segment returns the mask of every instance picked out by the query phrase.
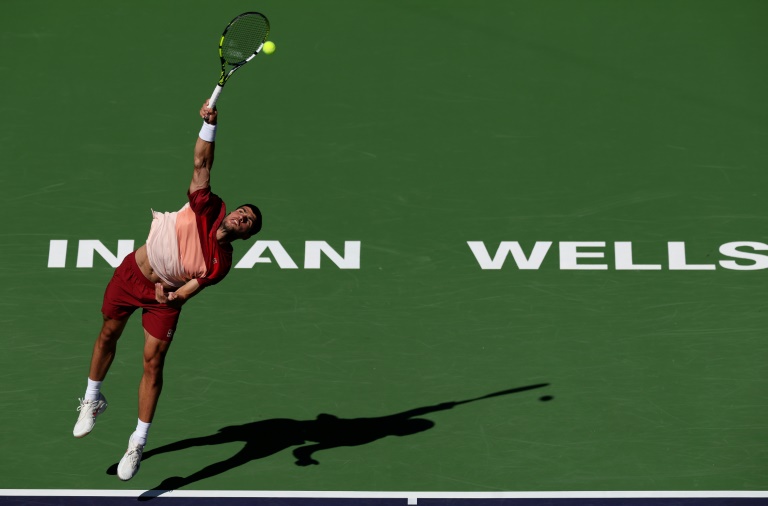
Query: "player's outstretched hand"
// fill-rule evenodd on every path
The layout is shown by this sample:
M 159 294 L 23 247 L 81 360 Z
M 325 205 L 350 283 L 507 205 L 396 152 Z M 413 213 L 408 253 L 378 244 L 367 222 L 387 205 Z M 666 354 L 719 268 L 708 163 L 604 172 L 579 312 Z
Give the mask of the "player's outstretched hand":
M 156 299 L 159 303 L 163 303 L 175 308 L 179 308 L 186 302 L 186 298 L 180 295 L 176 292 L 167 292 L 164 288 L 161 283 L 155 283 L 156 293 Z
M 200 116 L 208 123 L 214 126 L 217 122 L 218 111 L 215 107 L 212 109 L 208 107 L 209 100 L 207 99 L 201 108 L 200 112 Z
M 155 284 L 156 292 L 156 298 L 157 302 L 162 303 L 167 303 L 168 299 L 161 283 L 157 283 Z
M 177 294 L 174 292 L 166 292 L 163 287 L 161 283 L 155 283 L 156 293 L 156 300 L 160 303 L 168 303 L 177 299 Z

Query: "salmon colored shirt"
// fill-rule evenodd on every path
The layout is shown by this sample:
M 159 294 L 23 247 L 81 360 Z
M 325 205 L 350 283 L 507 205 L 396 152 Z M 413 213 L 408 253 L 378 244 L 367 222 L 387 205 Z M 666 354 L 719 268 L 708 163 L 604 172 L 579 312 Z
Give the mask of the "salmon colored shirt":
M 153 210 L 153 219 L 147 242 L 147 254 L 151 267 L 164 283 L 170 287 L 179 288 L 192 279 L 196 279 L 201 287 L 215 284 L 225 277 L 231 268 L 232 258 L 232 248 L 230 244 L 220 245 L 216 237 L 216 232 L 226 214 L 226 206 L 218 196 L 212 193 L 210 187 L 188 194 L 189 201 L 177 212 L 157 212 Z

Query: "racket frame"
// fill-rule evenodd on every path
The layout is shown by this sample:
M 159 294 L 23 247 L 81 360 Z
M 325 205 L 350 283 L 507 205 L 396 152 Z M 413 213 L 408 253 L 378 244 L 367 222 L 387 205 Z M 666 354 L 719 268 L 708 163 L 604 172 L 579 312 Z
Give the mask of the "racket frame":
M 252 11 L 240 14 L 233 19 L 227 26 L 222 34 L 219 44 L 219 55 L 221 63 L 221 73 L 220 78 L 209 100 L 208 105 L 211 109 L 214 108 L 222 91 L 225 84 L 235 71 L 253 59 L 262 49 L 267 39 L 270 29 L 269 19 L 262 13 Z M 257 15 L 263 18 L 266 24 L 266 29 L 263 39 L 254 53 L 241 62 L 235 64 L 231 64 L 233 68 L 227 72 L 227 62 L 223 55 L 223 46 L 227 33 L 232 25 L 241 18 L 249 15 Z

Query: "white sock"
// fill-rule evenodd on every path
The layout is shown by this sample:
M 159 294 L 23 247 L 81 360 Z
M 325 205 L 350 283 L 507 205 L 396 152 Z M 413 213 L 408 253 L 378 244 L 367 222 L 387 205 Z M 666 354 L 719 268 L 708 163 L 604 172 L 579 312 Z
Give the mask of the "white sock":
M 102 382 L 100 381 L 94 381 L 88 378 L 87 388 L 85 393 L 84 400 L 94 400 L 98 399 Z
M 137 427 L 133 434 L 132 433 L 131 438 L 134 442 L 143 446 L 146 445 L 148 433 L 151 423 L 144 422 L 138 419 Z

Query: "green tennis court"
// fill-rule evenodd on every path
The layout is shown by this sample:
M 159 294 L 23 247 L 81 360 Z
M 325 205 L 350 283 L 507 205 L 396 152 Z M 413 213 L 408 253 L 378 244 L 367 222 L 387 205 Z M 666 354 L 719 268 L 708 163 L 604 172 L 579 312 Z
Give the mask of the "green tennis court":
M 609 491 L 732 491 L 735 495 L 768 492 L 766 336 L 768 111 L 767 102 L 768 4 L 760 1 L 435 1 L 149 2 L 102 3 L 6 0 L 0 38 L 3 99 L 0 144 L 3 153 L 0 311 L 3 332 L 0 490 L 87 491 L 218 491 L 491 493 Z M 277 51 L 246 64 L 228 83 L 218 103 L 220 125 L 211 187 L 232 207 L 253 200 L 264 212 L 264 230 L 254 239 L 237 245 L 231 275 L 186 305 L 166 366 L 165 385 L 139 475 L 125 484 L 113 475 L 135 421 L 143 339 L 138 315 L 130 321 L 103 390 L 111 404 L 91 435 L 78 441 L 71 434 L 101 319 L 101 298 L 117 260 L 146 241 L 152 210 L 176 211 L 186 202 L 199 109 L 218 81 L 217 45 L 223 28 L 235 15 L 252 9 L 269 15 Z

